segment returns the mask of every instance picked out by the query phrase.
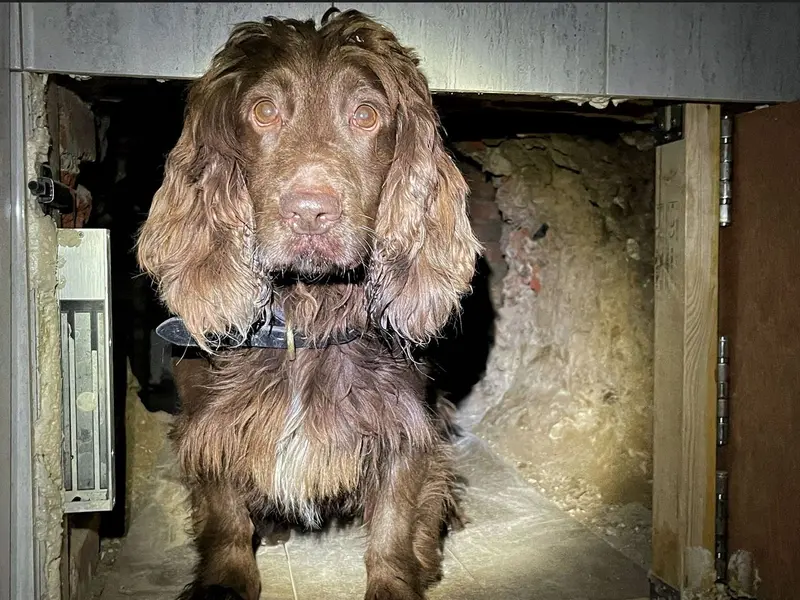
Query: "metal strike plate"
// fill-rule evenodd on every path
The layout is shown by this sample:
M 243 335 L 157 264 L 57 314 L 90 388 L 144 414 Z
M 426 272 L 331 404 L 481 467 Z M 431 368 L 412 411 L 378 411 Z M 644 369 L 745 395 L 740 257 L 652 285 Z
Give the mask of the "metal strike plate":
M 62 371 L 62 457 L 64 510 L 68 513 L 111 511 L 115 505 L 114 430 L 110 286 L 110 250 L 108 229 L 58 229 L 57 293 L 60 309 Z

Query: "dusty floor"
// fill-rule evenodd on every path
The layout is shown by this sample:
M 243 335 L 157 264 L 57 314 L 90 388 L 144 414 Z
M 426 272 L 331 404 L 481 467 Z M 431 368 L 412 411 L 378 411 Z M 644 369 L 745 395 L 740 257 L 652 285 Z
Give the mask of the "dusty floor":
M 459 444 L 461 473 L 470 480 L 466 506 L 471 522 L 466 529 L 453 535 L 446 545 L 445 580 L 429 594 L 431 599 L 480 600 L 631 600 L 648 595 L 647 572 L 558 508 L 517 475 L 513 467 L 501 461 L 482 441 L 471 435 Z M 95 598 L 99 600 L 172 600 L 189 578 L 194 556 L 185 531 L 185 508 L 169 447 L 164 447 L 145 503 L 132 522 L 129 535 L 117 548 L 111 547 L 98 573 Z M 363 534 L 357 527 L 347 530 L 307 536 L 294 535 L 285 546 L 263 547 L 257 553 L 264 587 L 261 599 L 312 600 L 340 600 L 361 598 L 365 576 L 362 560 Z

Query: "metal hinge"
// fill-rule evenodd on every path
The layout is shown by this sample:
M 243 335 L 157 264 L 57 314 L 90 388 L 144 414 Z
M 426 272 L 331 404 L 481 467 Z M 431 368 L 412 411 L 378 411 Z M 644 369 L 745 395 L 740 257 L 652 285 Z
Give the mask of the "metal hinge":
M 729 377 L 730 359 L 729 340 L 727 336 L 720 336 L 718 342 L 718 351 L 716 375 L 717 391 L 717 446 L 723 446 L 727 444 L 729 435 L 729 408 L 730 392 Z
M 722 115 L 721 122 L 720 172 L 720 227 L 726 227 L 731 225 L 732 219 L 731 211 L 732 189 L 732 146 L 733 120 L 730 115 Z
M 728 558 L 727 539 L 728 495 L 728 475 L 727 471 L 716 471 L 716 476 L 715 495 L 716 499 L 715 506 L 715 566 L 717 582 L 725 582 L 727 574 L 727 562 Z
M 673 142 L 683 138 L 683 104 L 677 104 L 675 105 L 662 106 L 657 109 L 656 116 L 656 127 L 655 136 L 657 145 L 661 145 Z

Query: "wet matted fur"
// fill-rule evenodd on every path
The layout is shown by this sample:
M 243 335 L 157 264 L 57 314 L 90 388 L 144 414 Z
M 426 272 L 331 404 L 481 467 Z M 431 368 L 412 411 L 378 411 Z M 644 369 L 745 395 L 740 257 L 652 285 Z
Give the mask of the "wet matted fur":
M 238 25 L 205 74 L 191 86 L 182 136 L 168 158 L 164 183 L 156 195 L 138 242 L 139 264 L 157 280 L 163 301 L 201 342 L 232 331 L 247 332 L 253 324 L 278 313 L 317 347 L 289 350 L 235 348 L 211 353 L 209 359 L 194 359 L 176 372 L 182 406 L 173 435 L 182 473 L 190 492 L 199 564 L 181 598 L 256 600 L 261 590 L 253 544 L 275 524 L 295 523 L 312 529 L 339 514 L 363 517 L 366 530 L 367 599 L 418 600 L 441 575 L 441 532 L 459 519 L 451 452 L 449 407 L 436 402 L 422 355 L 425 347 L 458 311 L 461 297 L 468 291 L 480 247 L 470 228 L 465 201 L 467 185 L 443 146 L 428 86 L 413 52 L 401 45 L 390 31 L 355 10 L 323 17 L 323 24 L 275 19 Z M 329 339 L 346 331 L 359 333 L 354 342 L 328 345 Z

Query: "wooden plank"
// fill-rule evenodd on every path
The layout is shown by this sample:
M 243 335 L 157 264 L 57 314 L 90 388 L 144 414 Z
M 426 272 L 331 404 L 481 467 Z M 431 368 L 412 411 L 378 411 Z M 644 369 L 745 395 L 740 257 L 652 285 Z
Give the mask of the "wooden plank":
M 716 394 L 714 372 L 716 361 L 717 307 L 719 136 L 719 106 L 688 103 L 684 108 L 684 139 L 657 148 L 654 389 L 653 575 L 677 590 L 699 589 L 713 582 L 715 437 L 715 416 Z
M 681 570 L 680 559 L 679 504 L 682 451 L 680 443 L 683 407 L 682 386 L 683 382 L 684 264 L 685 199 L 685 168 L 686 142 L 678 141 L 656 148 L 656 165 L 655 273 L 654 388 L 653 501 L 653 572 L 664 582 L 674 587 L 678 586 Z
M 681 522 L 684 528 L 684 584 L 689 589 L 705 588 L 713 583 L 713 561 L 705 562 L 713 556 L 715 525 L 716 418 L 716 391 L 715 374 L 718 334 L 718 292 L 720 109 L 718 105 L 688 104 L 684 112 L 684 130 L 687 144 L 686 161 L 687 186 L 685 288 L 684 373 L 684 404 L 682 441 L 685 454 L 683 462 L 685 491 L 681 494 Z M 709 550 L 711 556 L 693 551 L 700 548 Z

